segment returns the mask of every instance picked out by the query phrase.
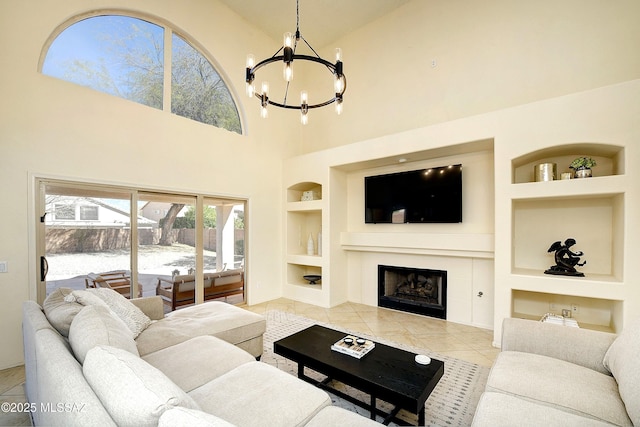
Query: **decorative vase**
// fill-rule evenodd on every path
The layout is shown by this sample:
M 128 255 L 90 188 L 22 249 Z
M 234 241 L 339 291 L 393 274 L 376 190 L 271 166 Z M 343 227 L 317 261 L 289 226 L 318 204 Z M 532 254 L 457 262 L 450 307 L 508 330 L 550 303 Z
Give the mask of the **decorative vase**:
M 311 233 L 310 233 L 308 238 L 307 247 L 307 255 L 314 255 L 314 243 L 313 238 Z
M 575 178 L 585 178 L 592 177 L 592 170 L 589 168 L 580 168 L 575 170 Z

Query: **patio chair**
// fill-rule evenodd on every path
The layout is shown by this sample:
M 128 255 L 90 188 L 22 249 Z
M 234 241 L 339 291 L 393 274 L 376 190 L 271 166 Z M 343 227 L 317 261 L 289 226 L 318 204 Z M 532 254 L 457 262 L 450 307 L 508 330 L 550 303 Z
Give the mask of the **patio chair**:
M 85 278 L 86 288 L 96 288 L 100 287 L 113 289 L 128 299 L 131 299 L 130 287 L 131 285 L 130 276 L 127 271 L 122 270 L 120 271 L 115 271 L 100 273 L 96 275 L 92 274 L 89 275 Z M 142 286 L 138 285 L 138 297 L 142 297 Z

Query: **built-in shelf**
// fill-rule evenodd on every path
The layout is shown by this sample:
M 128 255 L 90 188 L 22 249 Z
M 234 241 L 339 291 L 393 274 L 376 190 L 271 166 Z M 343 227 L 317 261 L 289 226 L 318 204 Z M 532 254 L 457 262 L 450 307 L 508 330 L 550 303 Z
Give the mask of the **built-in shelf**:
M 322 229 L 323 212 L 322 185 L 314 182 L 301 182 L 291 186 L 287 189 L 286 214 L 286 231 L 287 235 L 286 258 L 286 270 L 287 286 L 295 288 L 291 292 L 297 295 L 302 295 L 302 300 L 309 300 L 318 292 L 323 291 L 322 279 L 315 284 L 311 284 L 303 276 L 308 275 L 322 275 L 323 269 L 323 256 L 319 253 L 318 236 Z M 309 253 L 308 242 L 310 237 L 313 241 L 313 249 L 312 254 Z
M 514 289 L 512 293 L 512 317 L 524 318 L 534 320 L 540 320 L 547 313 L 561 314 L 563 310 L 567 310 L 574 319 L 578 321 L 580 328 L 617 332 L 622 319 L 622 301 L 610 298 L 594 298 L 556 293 L 525 291 Z
M 616 332 L 622 325 L 624 299 L 626 295 L 623 268 L 625 240 L 625 198 L 631 184 L 625 175 L 624 147 L 602 143 L 570 143 L 528 153 L 512 160 L 512 183 L 507 189 L 512 212 L 511 244 L 512 248 L 510 286 L 512 295 L 512 316 L 539 320 L 546 312 L 561 314 L 562 309 L 579 306 L 580 310 L 574 316 L 582 327 Z M 534 182 L 534 167 L 542 163 L 556 163 L 558 175 L 569 171 L 571 160 L 587 155 L 598 161 L 591 178 L 574 179 Z M 544 274 L 544 271 L 555 264 L 555 251 L 550 249 L 555 241 L 563 242 L 571 237 L 577 243 L 570 248 L 587 264 L 577 267 L 586 277 L 559 276 Z
M 598 177 L 624 174 L 624 148 L 619 146 L 599 143 L 578 143 L 574 144 L 565 144 L 553 147 L 546 148 L 518 157 L 512 161 L 512 183 L 523 183 L 534 182 L 534 169 L 536 165 L 543 163 L 555 163 L 557 166 L 557 172 L 559 178 L 562 173 L 572 172 L 569 166 L 575 158 L 586 156 L 591 157 L 597 162 L 597 166 L 593 168 L 594 177 Z
M 318 281 L 317 284 L 312 285 L 303 277 L 306 275 L 318 275 L 322 276 L 322 268 L 318 266 L 314 266 L 306 264 L 302 264 L 288 263 L 287 276 L 287 280 L 288 284 L 293 285 L 307 287 L 310 289 L 318 290 L 322 290 L 322 280 Z

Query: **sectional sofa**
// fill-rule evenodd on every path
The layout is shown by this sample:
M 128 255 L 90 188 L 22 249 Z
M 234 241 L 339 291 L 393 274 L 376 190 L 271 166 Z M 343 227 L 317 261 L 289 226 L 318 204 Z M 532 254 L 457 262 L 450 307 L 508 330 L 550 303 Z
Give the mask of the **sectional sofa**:
M 222 302 L 209 302 L 179 310 L 164 316 L 162 299 L 158 296 L 129 300 L 110 289 L 74 290 L 61 288 L 53 292 L 41 306 L 31 300 L 23 303 L 23 326 L 27 398 L 35 425 L 60 426 L 259 426 L 375 426 L 379 424 L 355 413 L 333 406 L 327 393 L 289 374 L 256 360 L 261 356 L 266 323 L 262 316 Z
M 552 426 L 640 426 L 640 318 L 627 325 L 620 335 L 507 317 L 503 322 L 501 351 L 492 367 L 484 393 L 481 398 L 473 420 L 473 426 L 480 427 L 521 426 L 525 427 Z

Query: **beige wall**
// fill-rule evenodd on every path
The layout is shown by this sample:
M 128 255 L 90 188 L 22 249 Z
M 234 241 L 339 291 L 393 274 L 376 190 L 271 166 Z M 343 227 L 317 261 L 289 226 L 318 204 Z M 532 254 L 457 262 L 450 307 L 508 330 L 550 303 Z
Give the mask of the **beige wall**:
M 307 151 L 337 146 L 474 115 L 635 79 L 640 77 L 640 24 L 640 3 L 636 0 L 552 0 L 530 1 L 493 0 L 414 0 L 375 22 L 354 32 L 321 52 L 331 58 L 333 48 L 339 45 L 343 49 L 345 71 L 348 81 L 343 113 L 338 119 L 332 109 L 312 112 L 309 125 L 304 129 L 303 138 Z
M 0 276 L 0 342 L 0 369 L 22 363 L 21 318 L 21 301 L 35 297 L 36 276 L 33 198 L 33 178 L 37 176 L 56 177 L 78 181 L 121 184 L 154 189 L 171 190 L 248 198 L 248 301 L 255 303 L 280 296 L 280 270 L 278 260 L 263 254 L 277 253 L 280 246 L 280 214 L 278 209 L 281 193 L 280 161 L 287 156 L 291 130 L 274 117 L 267 121 L 261 120 L 253 101 L 248 109 L 244 88 L 244 61 L 250 47 L 271 51 L 273 43 L 218 3 L 210 0 L 160 1 L 91 0 L 55 2 L 33 0 L 3 1 L 0 5 L 1 120 L 0 131 L 0 199 L 3 207 L 0 225 L 0 260 L 8 261 L 9 272 Z M 226 73 L 232 90 L 236 93 L 247 134 L 242 136 L 51 78 L 36 72 L 43 45 L 53 30 L 69 18 L 85 11 L 107 7 L 119 7 L 146 13 L 170 22 L 202 44 Z

